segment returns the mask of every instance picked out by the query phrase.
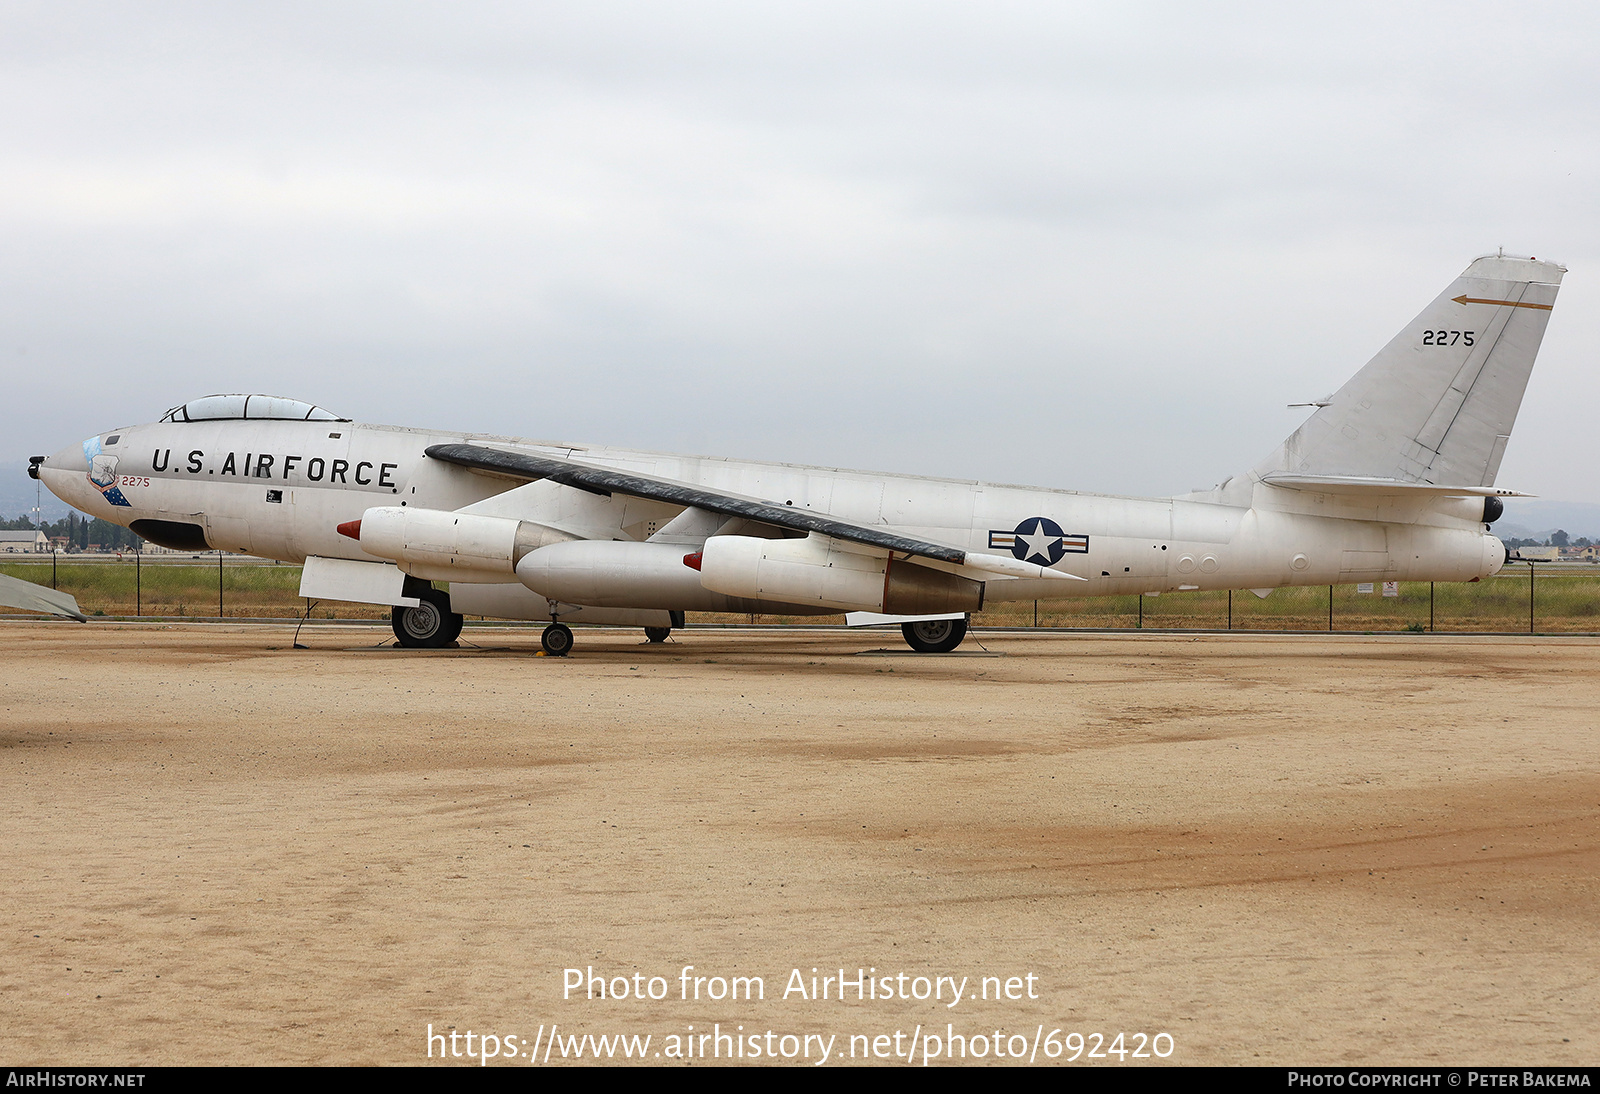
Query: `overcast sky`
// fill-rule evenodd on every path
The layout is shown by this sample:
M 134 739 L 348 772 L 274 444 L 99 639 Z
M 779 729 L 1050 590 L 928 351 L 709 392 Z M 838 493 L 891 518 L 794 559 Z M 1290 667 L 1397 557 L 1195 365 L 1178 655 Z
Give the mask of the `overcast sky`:
M 0 300 L 7 393 L 0 405 L 0 459 L 9 465 L 212 391 L 260 391 L 313 401 L 359 420 L 1152 495 L 1208 486 L 1253 463 L 1296 427 L 1306 412 L 1284 407 L 1333 391 L 1477 255 L 1502 247 L 1570 266 L 1498 482 L 1554 499 L 1600 502 L 1593 453 L 1600 291 L 1600 6 L 1591 3 L 1358 5 L 1065 3 L 406 4 L 0 3 Z

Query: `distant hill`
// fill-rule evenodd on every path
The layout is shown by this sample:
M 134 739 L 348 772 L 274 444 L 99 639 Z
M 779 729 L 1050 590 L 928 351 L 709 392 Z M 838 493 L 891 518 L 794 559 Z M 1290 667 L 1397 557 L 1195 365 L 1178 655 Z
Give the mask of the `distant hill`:
M 23 461 L 0 465 L 0 517 L 9 518 L 32 515 L 38 483 L 27 475 L 27 461 Z M 72 509 L 60 501 L 46 489 L 42 491 L 43 520 L 50 522 L 64 518 Z
M 1505 514 L 1493 527 L 1493 531 L 1503 538 L 1520 538 L 1544 541 L 1557 529 L 1565 530 L 1571 538 L 1586 537 L 1592 540 L 1600 539 L 1600 504 L 1558 501 L 1545 499 L 1527 499 L 1505 498 Z

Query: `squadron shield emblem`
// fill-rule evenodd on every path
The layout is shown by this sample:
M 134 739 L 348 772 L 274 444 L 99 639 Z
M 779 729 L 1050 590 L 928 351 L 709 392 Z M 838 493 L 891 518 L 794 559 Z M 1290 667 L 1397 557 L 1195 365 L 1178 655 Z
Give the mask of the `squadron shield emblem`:
M 118 478 L 117 474 L 118 456 L 105 454 L 101 450 L 101 438 L 95 437 L 82 443 L 84 454 L 89 464 L 87 479 L 105 498 L 112 505 L 130 507 L 130 503 L 117 486 Z

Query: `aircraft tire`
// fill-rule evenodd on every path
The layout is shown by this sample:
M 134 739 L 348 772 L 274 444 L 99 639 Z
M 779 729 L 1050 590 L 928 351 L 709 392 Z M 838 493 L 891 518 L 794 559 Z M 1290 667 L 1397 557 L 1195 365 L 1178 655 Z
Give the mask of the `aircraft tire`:
M 573 646 L 574 640 L 572 630 L 564 624 L 552 623 L 544 631 L 541 638 L 541 643 L 544 651 L 548 656 L 561 657 L 567 656 Z
M 442 648 L 455 641 L 459 635 L 463 624 L 463 616 L 450 611 L 449 594 L 430 589 L 418 593 L 419 604 L 415 607 L 395 606 L 391 612 L 392 629 L 400 645 L 407 648 Z
M 653 644 L 664 643 L 671 633 L 671 627 L 645 627 L 644 632 L 649 642 Z
M 458 639 L 464 624 L 464 615 L 457 613 L 448 613 L 446 619 L 447 624 L 444 645 L 448 645 Z
M 933 620 L 902 624 L 902 632 L 906 642 L 915 651 L 921 653 L 946 653 L 954 651 L 964 639 L 967 629 L 966 620 L 953 619 L 949 620 Z

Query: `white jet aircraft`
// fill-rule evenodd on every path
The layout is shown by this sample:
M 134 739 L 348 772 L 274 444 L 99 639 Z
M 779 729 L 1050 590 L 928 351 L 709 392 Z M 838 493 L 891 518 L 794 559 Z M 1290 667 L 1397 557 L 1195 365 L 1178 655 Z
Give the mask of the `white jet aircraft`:
M 31 472 L 68 504 L 177 550 L 221 549 L 305 564 L 301 596 L 392 605 L 393 629 L 402 646 L 437 648 L 457 638 L 464 614 L 550 622 L 542 638 L 547 653 L 568 653 L 573 622 L 639 625 L 658 642 L 691 611 L 850 615 L 852 622 L 900 622 L 913 650 L 946 653 L 963 641 L 969 614 L 988 603 L 1187 590 L 1252 589 L 1382 580 L 1473 581 L 1500 570 L 1507 551 L 1487 529 L 1503 509 L 1495 479 L 1565 268 L 1538 259 L 1480 257 L 1268 457 L 1208 491 L 1150 499 L 362 425 L 305 402 L 264 395 L 213 395 L 173 408 L 154 424 L 123 427 L 32 461 Z

